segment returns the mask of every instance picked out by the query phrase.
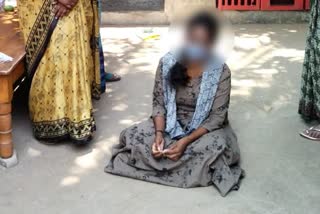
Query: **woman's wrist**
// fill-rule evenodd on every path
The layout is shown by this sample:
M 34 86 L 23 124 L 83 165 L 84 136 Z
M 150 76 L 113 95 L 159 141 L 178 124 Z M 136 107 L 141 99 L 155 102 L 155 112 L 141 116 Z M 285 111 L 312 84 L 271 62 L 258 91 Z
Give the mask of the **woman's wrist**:
M 184 144 L 186 146 L 188 146 L 191 142 L 192 144 L 192 138 L 191 140 L 189 136 L 185 136 L 187 137 L 183 137 L 181 140 L 183 145 Z
M 163 137 L 164 131 L 162 130 L 157 130 L 155 131 L 156 133 L 155 132 L 156 136 L 161 137 Z

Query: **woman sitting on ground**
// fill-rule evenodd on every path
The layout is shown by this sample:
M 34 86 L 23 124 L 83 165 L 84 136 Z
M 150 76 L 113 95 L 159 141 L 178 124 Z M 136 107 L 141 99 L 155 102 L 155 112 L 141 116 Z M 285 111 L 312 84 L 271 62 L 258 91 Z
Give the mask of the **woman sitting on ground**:
M 152 118 L 146 121 L 128 128 L 121 133 L 119 144 L 114 147 L 112 158 L 105 171 L 114 174 L 171 186 L 187 188 L 201 186 L 215 185 L 224 197 L 230 190 L 237 189 L 243 170 L 239 167 L 240 153 L 236 137 L 228 122 L 228 108 L 230 99 L 231 75 L 229 68 L 222 60 L 210 53 L 218 34 L 218 21 L 208 13 L 199 13 L 188 22 L 186 34 L 186 42 L 181 50 L 170 52 L 161 59 L 156 75 L 153 97 L 153 111 Z

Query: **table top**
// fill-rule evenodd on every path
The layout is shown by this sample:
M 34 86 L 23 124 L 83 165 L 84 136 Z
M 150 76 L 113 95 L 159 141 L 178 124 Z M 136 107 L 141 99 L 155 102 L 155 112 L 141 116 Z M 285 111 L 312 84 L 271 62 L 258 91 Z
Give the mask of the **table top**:
M 25 47 L 22 35 L 19 28 L 19 21 L 16 12 L 8 12 L 4 13 L 0 13 L 0 52 L 1 52 L 13 58 L 13 62 L 0 63 L 0 75 L 6 75 L 10 74 L 19 63 L 24 59 L 25 55 Z

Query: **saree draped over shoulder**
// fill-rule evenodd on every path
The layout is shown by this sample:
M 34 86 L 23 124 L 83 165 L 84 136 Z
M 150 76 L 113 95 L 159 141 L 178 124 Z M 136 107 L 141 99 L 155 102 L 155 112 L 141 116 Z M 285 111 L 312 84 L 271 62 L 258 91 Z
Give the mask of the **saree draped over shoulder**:
M 30 114 L 33 125 L 34 134 L 36 138 L 48 140 L 52 139 L 69 138 L 78 143 L 84 143 L 91 139 L 93 131 L 95 130 L 95 122 L 92 113 L 92 97 L 98 98 L 101 92 L 101 69 L 99 47 L 100 40 L 99 35 L 99 23 L 98 0 L 80 0 L 68 15 L 58 20 L 54 17 L 53 12 L 52 0 L 18 0 L 18 7 L 21 25 L 26 43 L 26 69 L 29 75 L 32 79 L 29 101 L 29 106 Z
M 228 122 L 228 112 L 231 84 L 231 74 L 228 67 L 224 64 L 210 113 L 200 126 L 208 130 L 208 133 L 192 143 L 187 147 L 182 157 L 176 162 L 163 158 L 157 160 L 152 157 L 152 146 L 155 136 L 155 130 L 153 122 L 151 118 L 145 121 L 130 127 L 122 131 L 119 144 L 115 145 L 112 152 L 112 157 L 105 169 L 106 172 L 118 175 L 170 186 L 185 188 L 214 185 L 224 197 L 231 190 L 238 189 L 244 171 L 239 167 L 240 155 L 240 151 L 237 142 L 237 138 Z M 182 127 L 186 127 L 192 119 L 196 108 L 197 102 L 201 89 L 202 76 L 191 80 L 186 86 L 181 86 L 176 89 L 176 117 Z M 163 79 L 163 67 L 161 61 L 156 74 L 153 96 L 153 110 L 152 117 L 159 116 L 166 117 L 167 113 L 164 96 Z M 176 142 L 171 138 L 169 133 L 165 133 L 165 149 Z
M 305 56 L 303 67 L 302 75 L 301 92 L 301 96 L 299 106 L 299 112 L 304 119 L 311 120 L 320 120 L 320 47 L 320 4 L 319 0 L 311 0 L 310 21 L 309 28 L 306 45 Z

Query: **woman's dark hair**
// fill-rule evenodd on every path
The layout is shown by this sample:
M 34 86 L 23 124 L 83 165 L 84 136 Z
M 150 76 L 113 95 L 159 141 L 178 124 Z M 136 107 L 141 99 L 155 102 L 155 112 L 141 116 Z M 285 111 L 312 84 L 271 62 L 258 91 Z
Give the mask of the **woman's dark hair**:
M 203 27 L 206 31 L 208 35 L 209 42 L 212 43 L 215 41 L 218 35 L 219 31 L 219 22 L 217 18 L 210 13 L 208 12 L 201 12 L 191 17 L 187 23 L 186 27 L 187 33 L 191 33 L 196 27 Z M 173 66 L 170 71 L 170 82 L 172 86 L 176 88 L 178 85 L 186 86 L 189 80 L 187 73 L 186 60 L 182 58 L 182 59 Z

